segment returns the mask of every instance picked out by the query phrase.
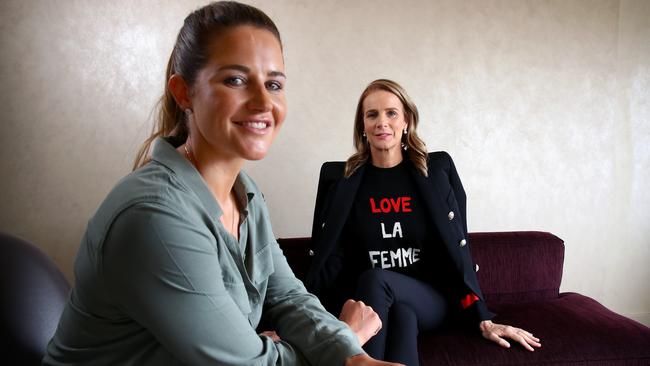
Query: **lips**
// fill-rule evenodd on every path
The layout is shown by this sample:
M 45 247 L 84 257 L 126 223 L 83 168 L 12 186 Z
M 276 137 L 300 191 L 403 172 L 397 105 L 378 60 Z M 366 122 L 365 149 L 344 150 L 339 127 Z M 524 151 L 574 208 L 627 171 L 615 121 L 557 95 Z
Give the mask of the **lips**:
M 255 133 L 262 134 L 267 132 L 271 126 L 271 122 L 263 120 L 251 120 L 249 121 L 234 121 L 235 124 Z
M 393 134 L 389 132 L 383 132 L 381 133 L 375 133 L 374 136 L 379 139 L 385 139 L 389 137 L 393 136 Z

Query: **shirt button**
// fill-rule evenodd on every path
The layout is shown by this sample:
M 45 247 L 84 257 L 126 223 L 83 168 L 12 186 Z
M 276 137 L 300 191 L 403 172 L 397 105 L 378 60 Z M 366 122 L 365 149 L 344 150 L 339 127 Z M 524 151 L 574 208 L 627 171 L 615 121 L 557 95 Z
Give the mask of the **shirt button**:
M 479 265 L 477 264 L 475 264 L 475 272 L 478 272 L 479 270 Z
M 311 256 L 314 256 L 315 255 L 314 251 L 310 249 L 308 253 L 310 257 Z
M 459 243 L 460 246 L 463 247 L 467 244 L 466 240 L 464 239 L 462 239 Z
M 453 220 L 453 219 L 455 216 L 454 212 L 452 211 L 451 210 L 448 214 L 448 218 L 450 221 Z
M 323 229 L 325 226 L 325 222 L 323 222 L 321 226 Z

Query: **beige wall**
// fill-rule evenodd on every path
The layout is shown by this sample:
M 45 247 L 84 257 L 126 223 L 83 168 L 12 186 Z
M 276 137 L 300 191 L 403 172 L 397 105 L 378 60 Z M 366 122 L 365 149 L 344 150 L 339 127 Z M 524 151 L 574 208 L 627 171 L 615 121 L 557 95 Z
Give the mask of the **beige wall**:
M 469 196 L 470 231 L 531 230 L 551 231 L 566 241 L 566 260 L 562 290 L 586 293 L 615 310 L 650 323 L 650 144 L 650 1 L 519 1 L 275 1 L 253 1 L 275 19 L 284 36 L 288 76 L 289 114 L 283 130 L 270 155 L 263 162 L 251 163 L 246 167 L 266 193 L 277 236 L 309 236 L 319 166 L 325 160 L 345 159 L 351 152 L 351 123 L 358 94 L 369 81 L 383 76 L 403 83 L 418 105 L 422 116 L 421 134 L 431 150 L 447 150 L 453 155 Z M 184 16 L 201 3 L 192 1 L 35 1 L 7 0 L 0 2 L 0 112 L 3 129 L 0 146 L 0 229 L 37 242 L 72 279 L 72 262 L 86 222 L 116 180 L 128 172 L 135 150 L 150 128 L 150 114 L 162 89 L 164 65 Z

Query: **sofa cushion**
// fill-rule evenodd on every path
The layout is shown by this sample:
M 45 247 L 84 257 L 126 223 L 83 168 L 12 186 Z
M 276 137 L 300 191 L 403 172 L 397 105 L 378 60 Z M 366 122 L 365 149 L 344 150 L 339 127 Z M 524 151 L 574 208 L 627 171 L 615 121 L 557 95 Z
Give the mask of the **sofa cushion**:
M 458 366 L 501 365 L 644 365 L 650 364 L 650 328 L 612 312 L 593 299 L 576 293 L 561 293 L 559 298 L 527 303 L 517 302 L 488 303 L 488 306 L 499 314 L 493 321 L 519 327 L 528 330 L 541 339 L 542 347 L 531 353 L 512 341 L 510 349 L 505 349 L 483 338 L 478 331 L 471 333 L 457 329 L 447 329 L 438 333 L 421 334 L 419 340 L 421 365 L 451 365 Z

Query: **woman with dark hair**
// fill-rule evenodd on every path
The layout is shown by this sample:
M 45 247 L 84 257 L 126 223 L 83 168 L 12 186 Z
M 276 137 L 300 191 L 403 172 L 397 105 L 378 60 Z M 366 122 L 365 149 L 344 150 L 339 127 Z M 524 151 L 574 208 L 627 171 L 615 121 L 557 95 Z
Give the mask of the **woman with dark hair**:
M 216 2 L 195 11 L 186 18 L 170 57 L 158 124 L 137 156 L 134 171 L 115 186 L 88 224 L 75 263 L 75 285 L 42 364 L 49 365 L 274 365 L 386 365 L 371 358 L 359 347 L 382 326 L 375 313 L 361 302 L 346 302 L 340 321 L 327 312 L 293 275 L 273 235 L 265 201 L 257 186 L 241 169 L 244 161 L 264 158 L 286 115 L 284 88 L 286 81 L 279 31 L 271 20 L 257 8 L 233 2 Z M 256 329 L 262 320 L 276 331 L 257 333 Z
M 417 338 L 419 331 L 429 331 L 440 327 L 444 321 L 461 321 L 481 330 L 483 336 L 505 347 L 510 345 L 504 338 L 510 338 L 529 350 L 542 345 L 532 334 L 521 329 L 494 323 L 490 320 L 494 315 L 485 307 L 477 280 L 467 238 L 466 195 L 451 157 L 445 152 L 427 153 L 426 146 L 417 134 L 418 110 L 402 87 L 393 81 L 381 79 L 373 81 L 363 92 L 357 106 L 353 136 L 356 152 L 345 162 L 329 162 L 322 166 L 318 188 L 312 233 L 312 261 L 306 282 L 307 289 L 317 294 L 328 310 L 335 313 L 346 299 L 355 298 L 370 306 L 379 314 L 384 328 L 363 347 L 372 357 L 418 366 Z

